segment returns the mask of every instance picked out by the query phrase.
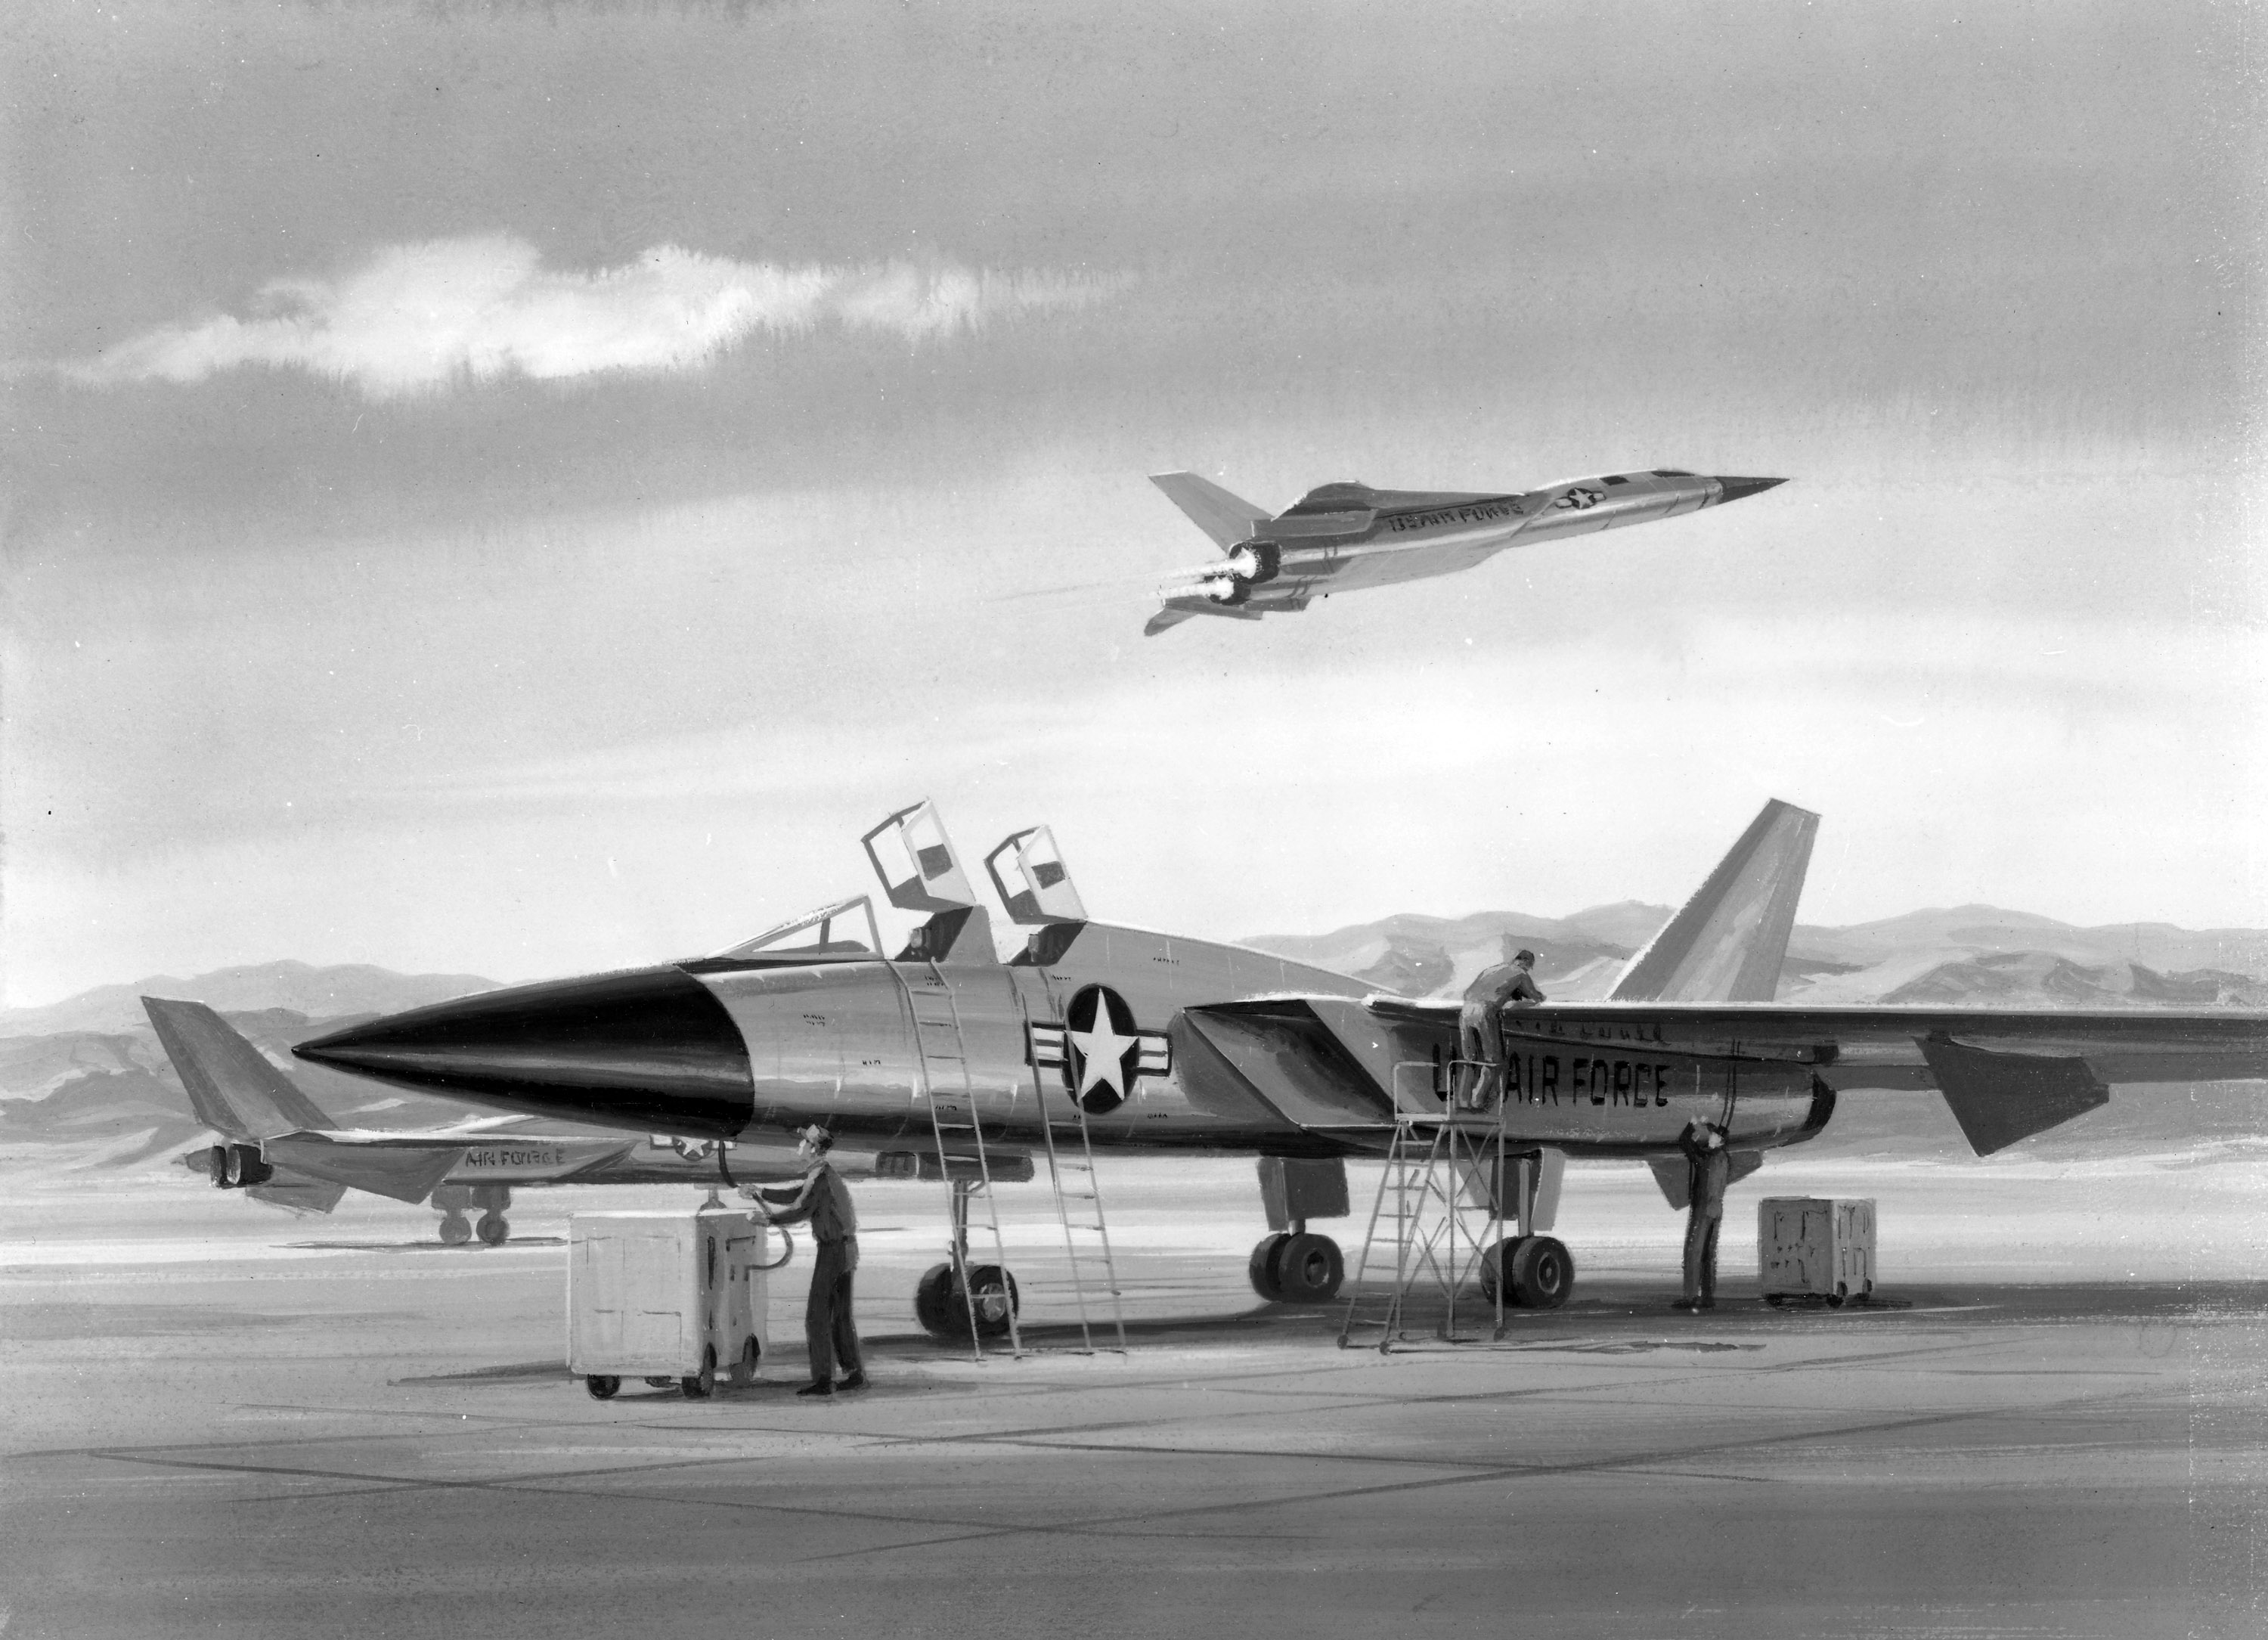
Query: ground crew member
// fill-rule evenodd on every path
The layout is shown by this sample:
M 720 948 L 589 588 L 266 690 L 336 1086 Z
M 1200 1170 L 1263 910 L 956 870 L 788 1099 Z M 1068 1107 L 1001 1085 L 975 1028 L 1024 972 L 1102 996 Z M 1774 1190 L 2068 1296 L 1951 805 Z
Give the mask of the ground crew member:
M 1731 1160 L 1721 1128 L 1697 1121 L 1690 1125 L 1679 1143 L 1689 1162 L 1689 1215 L 1683 1257 L 1684 1294 L 1673 1307 L 1696 1311 L 1713 1309 L 1719 1237 L 1722 1222 L 1724 1196 L 1730 1181 Z
M 770 1223 L 780 1225 L 809 1221 L 816 1247 L 805 1318 L 812 1383 L 795 1393 L 800 1396 L 828 1396 L 835 1393 L 834 1371 L 838 1361 L 846 1372 L 841 1385 L 846 1391 L 865 1388 L 866 1382 L 852 1311 L 853 1275 L 858 1264 L 857 1221 L 848 1187 L 826 1158 L 833 1140 L 828 1130 L 814 1125 L 799 1131 L 798 1153 L 806 1170 L 799 1186 L 746 1191 Z
M 1488 1109 L 1501 1097 L 1506 1059 L 1502 1031 L 1501 1009 L 1513 1003 L 1536 1003 L 1547 1000 L 1531 977 L 1535 953 L 1521 948 L 1509 962 L 1485 968 L 1467 988 L 1460 1011 L 1460 1057 L 1482 1066 L 1481 1072 L 1468 1082 L 1462 1102 L 1470 1110 Z

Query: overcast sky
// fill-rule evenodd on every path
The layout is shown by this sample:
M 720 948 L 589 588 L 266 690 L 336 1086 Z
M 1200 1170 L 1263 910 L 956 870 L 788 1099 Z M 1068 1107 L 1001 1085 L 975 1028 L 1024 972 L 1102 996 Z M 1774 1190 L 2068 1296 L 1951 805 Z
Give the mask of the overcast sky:
M 1316 930 L 1384 914 L 1680 899 L 1767 796 L 1824 813 L 1804 919 L 1837 923 L 1978 899 L 2089 923 L 2268 924 L 2268 580 L 2262 573 L 2261 114 L 2257 8 L 2210 6 L 835 4 L 738 7 L 19 7 L 0 28 L 5 645 L 0 677 L 0 938 L 10 1005 L 140 976 L 286 957 L 524 978 L 709 950 L 867 878 L 856 836 L 892 807 L 933 794 L 970 857 L 1015 827 L 1049 821 L 1096 915 L 1215 935 Z M 1189 466 L 1272 508 L 1323 481 L 1483 491 L 1656 464 L 1793 481 L 1702 517 L 1508 555 L 1471 574 L 1320 603 L 1302 617 L 1138 634 L 1158 580 L 1211 550 L 1143 476 Z

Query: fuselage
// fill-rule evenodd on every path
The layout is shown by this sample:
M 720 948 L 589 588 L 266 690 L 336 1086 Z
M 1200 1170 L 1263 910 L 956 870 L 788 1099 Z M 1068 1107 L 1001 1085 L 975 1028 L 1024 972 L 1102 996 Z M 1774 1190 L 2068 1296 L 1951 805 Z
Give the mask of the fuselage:
M 971 1114 L 989 1144 L 1037 1145 L 1083 1119 L 1094 1147 L 1322 1156 L 1380 1153 L 1392 1137 L 1396 1107 L 1440 1112 L 1455 1032 L 1432 1021 L 1380 1021 L 1361 1008 L 1364 981 L 1247 949 L 1091 921 L 1042 928 L 1016 959 L 995 959 L 986 933 L 964 960 L 886 959 L 870 953 L 713 958 L 480 994 L 379 1020 L 299 1047 L 304 1057 L 400 1085 L 578 1122 L 723 1138 L 776 1133 L 814 1121 L 883 1149 L 930 1149 L 934 1101 Z M 1718 1060 L 1636 1042 L 1523 1041 L 1513 1032 L 1519 1065 L 1501 1115 L 1507 1141 L 1580 1154 L 1635 1156 L 1667 1151 L 1696 1117 L 1732 1124 L 1734 1142 L 1757 1149 L 1807 1137 L 1824 1119 L 1823 1093 L 1805 1067 Z

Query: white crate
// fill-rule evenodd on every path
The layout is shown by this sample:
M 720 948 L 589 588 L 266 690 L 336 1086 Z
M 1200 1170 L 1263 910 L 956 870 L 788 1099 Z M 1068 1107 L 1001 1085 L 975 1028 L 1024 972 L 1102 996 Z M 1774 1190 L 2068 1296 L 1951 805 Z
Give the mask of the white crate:
M 593 1394 L 608 1395 L 624 1377 L 697 1382 L 704 1370 L 743 1383 L 753 1378 L 769 1345 L 769 1226 L 747 1212 L 704 1209 L 697 1211 L 578 1213 L 571 1216 L 567 1289 L 568 1363 L 571 1371 L 592 1380 Z
M 1759 1203 L 1758 1258 L 1763 1296 L 1774 1303 L 1792 1296 L 1822 1298 L 1832 1305 L 1871 1294 L 1875 1279 L 1875 1202 L 1871 1199 L 1766 1198 Z

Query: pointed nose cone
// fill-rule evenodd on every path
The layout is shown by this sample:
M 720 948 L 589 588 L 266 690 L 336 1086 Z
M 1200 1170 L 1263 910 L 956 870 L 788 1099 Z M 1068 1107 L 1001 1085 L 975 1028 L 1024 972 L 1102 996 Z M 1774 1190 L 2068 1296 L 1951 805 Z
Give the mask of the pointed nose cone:
M 674 966 L 539 984 L 464 997 L 353 1026 L 295 1046 L 297 1057 L 415 1090 L 509 1109 L 642 1130 L 703 1136 L 731 1136 L 751 1118 L 754 1090 L 746 1043 L 721 1002 L 699 981 Z
M 1788 482 L 1782 477 L 1720 476 L 1715 478 L 1722 491 L 1714 504 L 1720 505 L 1760 493 Z

